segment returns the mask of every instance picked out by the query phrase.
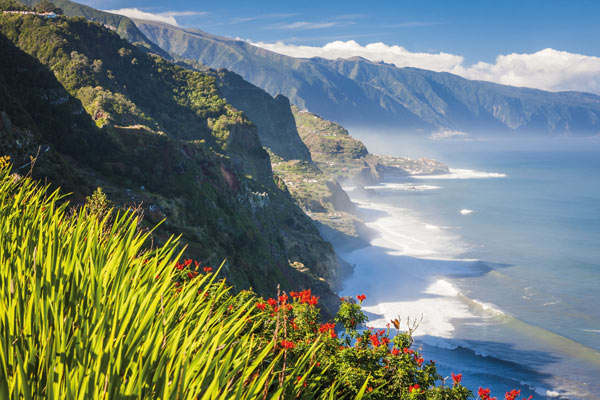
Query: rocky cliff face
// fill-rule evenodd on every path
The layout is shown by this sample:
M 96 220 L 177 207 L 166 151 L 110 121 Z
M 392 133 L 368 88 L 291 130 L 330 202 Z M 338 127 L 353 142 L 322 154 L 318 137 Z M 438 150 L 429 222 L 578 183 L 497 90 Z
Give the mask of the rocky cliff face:
M 240 110 L 256 125 L 261 142 L 264 146 L 279 157 L 290 160 L 295 159 L 307 161 L 311 160 L 310 152 L 298 134 L 294 118 L 291 111 L 290 103 L 287 97 L 280 95 L 273 97 L 261 89 L 244 80 L 241 76 L 224 69 L 220 69 L 215 73 L 221 94 L 235 107 Z
M 72 199 L 75 204 L 100 185 L 118 207 L 142 204 L 148 225 L 165 220 L 154 234 L 158 243 L 173 235 L 183 234 L 187 255 L 216 266 L 226 259 L 225 274 L 237 288 L 252 287 L 263 295 L 273 294 L 279 282 L 285 291 L 311 287 L 334 311 L 337 300 L 327 281 L 334 281 L 339 268 L 331 245 L 323 240 L 314 224 L 296 205 L 288 193 L 277 186 L 271 171 L 269 156 L 263 148 L 255 125 L 223 98 L 215 76 L 181 68 L 137 49 L 106 28 L 78 19 L 47 20 L 33 16 L 0 16 L 0 104 L 2 153 L 11 154 L 18 168 L 41 147 L 42 152 L 34 169 L 34 175 L 74 192 Z

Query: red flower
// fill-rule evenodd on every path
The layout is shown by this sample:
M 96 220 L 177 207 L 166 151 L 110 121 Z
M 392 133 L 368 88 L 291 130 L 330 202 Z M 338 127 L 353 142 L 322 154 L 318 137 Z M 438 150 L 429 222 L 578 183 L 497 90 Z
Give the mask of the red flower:
M 203 271 L 206 273 L 207 273 L 211 272 L 213 268 L 211 267 L 203 267 Z
M 296 345 L 292 342 L 284 339 L 281 342 L 281 346 L 286 349 L 293 349 L 295 346 Z
M 282 303 L 283 303 L 287 302 L 288 298 L 289 297 L 285 294 L 284 294 L 280 296 L 279 297 L 279 302 Z
M 462 378 L 462 374 L 458 374 L 456 375 L 453 373 L 451 373 L 452 378 L 453 380 L 453 384 L 455 385 L 460 384 Z
M 366 298 L 367 297 L 363 294 L 361 295 L 357 295 L 356 298 L 361 302 L 365 300 Z
M 296 298 L 298 295 L 298 293 L 294 291 L 290 291 L 290 295 L 292 298 Z
M 270 297 L 267 301 L 267 302 L 271 307 L 275 307 L 277 305 L 277 301 L 275 299 L 271 298 Z
M 177 270 L 183 270 L 185 266 L 184 264 L 181 264 L 178 262 L 175 267 L 176 267 Z
M 403 351 L 404 354 L 412 354 L 413 352 L 413 350 L 408 348 L 404 348 Z
M 187 266 L 189 266 L 192 262 L 192 260 L 190 259 L 188 259 L 184 261 L 184 265 Z
M 508 400 L 513 400 L 520 395 L 520 390 L 513 389 L 505 394 L 505 399 Z
M 380 342 L 377 335 L 371 335 L 370 337 L 371 343 L 373 347 L 377 347 L 380 346 L 381 343 Z
M 297 376 L 297 378 L 296 378 L 298 383 L 301 383 L 299 382 L 303 379 L 302 378 L 301 376 Z M 308 387 L 307 386 L 306 380 L 303 384 L 304 387 Z
M 327 332 L 334 329 L 335 328 L 335 324 L 333 323 L 324 323 L 326 324 L 322 324 L 319 328 L 319 332 L 322 333 Z
M 495 397 L 493 398 L 490 397 L 490 389 L 488 388 L 484 389 L 480 387 L 478 391 L 478 393 L 479 397 L 483 400 L 493 400 L 497 399 Z
M 188 274 L 187 274 L 189 279 L 194 279 L 197 274 L 198 273 L 191 271 L 193 272 L 188 272 Z
M 417 356 L 417 354 L 415 354 L 414 357 L 415 363 L 416 361 L 418 365 L 421 366 L 424 360 L 424 359 Z
M 416 390 L 418 391 L 420 388 L 421 387 L 417 384 L 409 386 L 409 392 L 411 393 Z
M 266 304 L 261 302 L 258 302 L 257 304 L 256 302 L 256 306 L 259 310 L 264 311 L 265 309 Z
M 384 345 L 388 346 L 390 341 L 389 340 L 387 337 L 383 337 L 382 339 L 381 337 L 381 341 Z
M 391 355 L 398 356 L 396 355 L 400 354 L 400 350 L 396 348 L 395 348 L 393 349 L 392 349 L 391 353 L 393 354 Z

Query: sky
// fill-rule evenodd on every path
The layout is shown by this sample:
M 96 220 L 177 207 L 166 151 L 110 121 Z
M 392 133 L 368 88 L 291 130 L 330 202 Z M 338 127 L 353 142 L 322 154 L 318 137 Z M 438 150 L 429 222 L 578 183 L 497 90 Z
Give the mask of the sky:
M 237 38 L 274 51 L 293 56 L 304 57 L 320 56 L 326 58 L 361 56 L 374 61 L 385 61 L 401 67 L 408 66 L 455 73 L 471 79 L 478 79 L 519 86 L 527 86 L 550 90 L 576 90 L 600 93 L 600 0 L 455 0 L 335 1 L 331 0 L 275 1 L 228 1 L 194 2 L 178 0 L 79 0 L 93 7 L 145 19 L 156 19 L 186 28 L 198 28 L 213 34 Z

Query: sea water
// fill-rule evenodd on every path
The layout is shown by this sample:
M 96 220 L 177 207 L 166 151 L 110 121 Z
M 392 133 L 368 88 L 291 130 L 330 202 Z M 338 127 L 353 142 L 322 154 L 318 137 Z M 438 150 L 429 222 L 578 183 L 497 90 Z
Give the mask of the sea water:
M 407 328 L 406 319 L 420 321 L 414 336 L 426 359 L 435 359 L 441 374 L 462 373 L 464 384 L 476 393 L 479 386 L 491 388 L 493 395 L 502 398 L 512 387 L 521 389 L 522 397 L 549 398 L 600 399 L 600 143 L 594 140 L 574 141 L 565 140 L 542 145 L 538 142 L 427 143 L 419 149 L 422 156 L 433 156 L 450 165 L 451 175 L 407 177 L 387 177 L 385 183 L 368 188 L 372 194 L 365 196 L 349 190 L 368 226 L 378 233 L 369 246 L 341 256 L 356 266 L 354 275 L 347 280 L 341 295 L 366 294 L 365 309 L 370 319 L 369 326 L 382 327 L 398 316 Z M 403 156 L 402 146 L 392 147 L 388 144 L 385 152 Z M 368 137 L 360 137 L 371 148 Z

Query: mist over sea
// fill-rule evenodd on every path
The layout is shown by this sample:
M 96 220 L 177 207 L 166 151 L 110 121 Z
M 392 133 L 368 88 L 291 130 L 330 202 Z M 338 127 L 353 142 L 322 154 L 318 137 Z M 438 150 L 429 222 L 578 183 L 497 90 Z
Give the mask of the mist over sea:
M 355 266 L 355 273 L 344 285 L 343 295 L 367 294 L 365 308 L 370 318 L 369 326 L 382 327 L 394 317 L 423 319 L 416 333 L 417 344 L 421 345 L 425 358 L 435 360 L 443 376 L 462 372 L 465 385 L 475 392 L 481 386 L 491 388 L 494 396 L 502 398 L 509 389 L 520 388 L 522 397 L 547 398 L 600 399 L 600 139 L 519 140 L 442 142 L 427 140 L 406 142 L 350 131 L 364 142 L 372 153 L 431 157 L 446 163 L 452 170 L 450 175 L 409 178 L 387 177 L 385 183 L 372 187 L 372 194 L 367 196 L 348 191 L 368 225 L 379 234 L 368 247 L 341 255 Z

